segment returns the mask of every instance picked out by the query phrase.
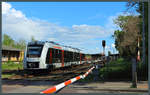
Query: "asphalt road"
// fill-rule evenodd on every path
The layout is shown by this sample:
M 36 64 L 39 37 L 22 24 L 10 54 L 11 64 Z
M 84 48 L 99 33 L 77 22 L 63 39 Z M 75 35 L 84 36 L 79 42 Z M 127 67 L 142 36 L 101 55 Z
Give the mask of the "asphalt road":
M 83 82 L 78 82 L 78 81 L 64 88 L 60 91 L 57 93 L 111 93 L 109 94 L 116 93 L 133 93 L 133 94 L 137 93 L 146 95 L 148 87 L 147 82 L 139 82 L 138 84 L 138 88 L 130 88 L 131 82 L 99 82 L 91 82 L 87 83 Z M 20 80 L 2 80 L 2 93 L 39 93 L 44 90 L 45 90 L 59 83 L 56 81 L 38 81 Z

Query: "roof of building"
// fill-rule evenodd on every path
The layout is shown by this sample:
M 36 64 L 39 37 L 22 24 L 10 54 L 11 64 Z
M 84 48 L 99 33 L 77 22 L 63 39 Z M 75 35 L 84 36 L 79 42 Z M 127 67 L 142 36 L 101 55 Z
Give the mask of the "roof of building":
M 97 53 L 95 54 L 90 54 L 93 56 L 102 56 L 104 54 Z
M 13 51 L 24 51 L 21 49 L 19 49 L 8 46 L 2 45 L 2 50 L 6 50 Z
M 119 54 L 110 54 L 110 56 L 119 56 Z

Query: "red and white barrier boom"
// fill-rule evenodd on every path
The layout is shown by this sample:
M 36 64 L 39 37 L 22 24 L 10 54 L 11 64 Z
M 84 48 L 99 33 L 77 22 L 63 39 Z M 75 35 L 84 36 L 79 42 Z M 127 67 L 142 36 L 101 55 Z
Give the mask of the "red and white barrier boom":
M 84 75 L 82 75 L 84 79 L 95 67 L 93 67 L 87 71 Z
M 41 92 L 41 93 L 48 94 L 53 93 L 68 85 L 82 78 L 83 79 L 96 67 L 93 67 L 87 71 L 84 75 L 81 75 L 71 79 L 59 84 L 48 89 Z

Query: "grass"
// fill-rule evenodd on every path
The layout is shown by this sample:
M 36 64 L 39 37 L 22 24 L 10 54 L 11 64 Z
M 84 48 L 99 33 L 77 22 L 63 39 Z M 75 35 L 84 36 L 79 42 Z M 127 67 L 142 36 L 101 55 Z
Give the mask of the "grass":
M 16 74 L 2 74 L 2 79 L 5 78 L 9 78 L 15 75 Z
M 22 62 L 18 63 L 16 63 L 9 61 L 10 62 L 6 62 L 2 64 L 2 71 L 9 70 L 14 70 L 23 69 L 23 63 Z
M 2 78 L 10 78 L 10 77 L 15 75 L 15 73 L 3 73 L 4 71 L 8 70 L 12 71 L 10 70 L 16 70 L 20 69 L 18 70 L 23 69 L 23 63 L 22 62 L 18 63 L 16 63 L 9 61 L 10 62 L 6 62 L 2 64 Z

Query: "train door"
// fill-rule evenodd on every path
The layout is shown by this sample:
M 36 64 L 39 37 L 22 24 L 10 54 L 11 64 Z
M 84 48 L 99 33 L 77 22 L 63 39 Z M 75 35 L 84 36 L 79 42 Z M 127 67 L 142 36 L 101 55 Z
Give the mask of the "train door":
M 62 67 L 64 67 L 64 50 L 62 50 L 62 56 L 61 54 L 62 63 Z
M 80 64 L 82 64 L 81 59 L 82 61 L 82 54 L 80 52 Z
M 52 64 L 53 58 L 53 52 L 54 52 L 52 48 L 48 48 L 48 50 L 46 58 L 46 64 Z

